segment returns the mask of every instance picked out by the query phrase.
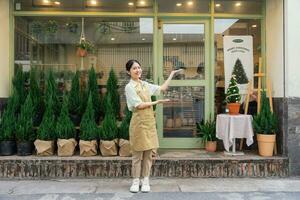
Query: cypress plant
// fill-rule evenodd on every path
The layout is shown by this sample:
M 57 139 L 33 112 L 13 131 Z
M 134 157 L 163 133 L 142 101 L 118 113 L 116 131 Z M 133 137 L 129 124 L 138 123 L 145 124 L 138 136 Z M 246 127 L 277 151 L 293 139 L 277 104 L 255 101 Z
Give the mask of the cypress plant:
M 16 112 L 19 113 L 21 105 L 23 105 L 25 101 L 26 96 L 25 87 L 24 89 L 25 78 L 24 74 L 22 70 L 22 67 L 17 67 L 16 71 L 16 75 L 14 77 L 12 81 L 14 89 L 18 94 L 19 98 L 18 101 L 17 108 Z
M 76 71 L 76 73 L 72 80 L 71 88 L 69 96 L 69 100 L 68 107 L 69 113 L 79 115 L 80 113 L 80 92 L 79 75 L 80 77 L 79 71 Z
M 21 106 L 21 111 L 19 116 L 18 119 L 16 127 L 16 137 L 19 142 L 33 142 L 35 139 L 35 134 L 33 130 L 33 123 L 32 119 L 33 113 L 33 106 L 32 101 L 30 95 L 28 95 L 25 101 L 24 105 Z
M 32 69 L 30 72 L 30 95 L 32 100 L 34 112 L 34 118 L 33 116 L 34 124 L 34 125 L 38 126 L 39 125 L 41 121 L 40 116 L 42 115 L 43 111 L 43 104 L 41 92 L 36 79 L 36 73 L 35 69 Z
M 90 93 L 89 95 L 87 107 L 85 112 L 82 118 L 80 125 L 80 139 L 83 140 L 89 141 L 97 139 L 97 134 L 98 130 L 96 122 L 95 122 L 93 105 L 92 98 L 92 94 Z
M 123 119 L 119 129 L 119 138 L 126 139 L 124 140 L 129 140 L 129 131 L 130 121 L 132 116 L 132 112 L 128 110 L 128 108 L 126 105 L 125 110 L 125 118 Z
M 100 95 L 99 95 L 97 79 L 95 71 L 93 67 L 92 66 L 89 72 L 88 87 L 88 93 L 92 95 L 92 100 L 94 112 L 95 119 L 97 120 L 99 117 L 101 112 L 101 104 Z
M 55 116 L 53 108 L 53 102 L 52 98 L 48 98 L 50 99 L 47 99 L 46 110 L 44 114 L 43 118 L 37 133 L 37 138 L 41 140 L 48 141 L 50 141 L 56 139 L 55 134 Z
M 104 140 L 108 140 L 110 141 L 118 137 L 118 129 L 116 123 L 116 119 L 114 114 L 112 110 L 111 97 L 109 93 L 106 98 L 106 104 L 105 102 L 106 108 L 106 113 L 103 121 L 102 126 L 100 133 L 100 139 Z
M 60 104 L 59 99 L 57 93 L 57 86 L 54 77 L 52 70 L 51 72 L 50 70 L 49 74 L 46 87 L 45 98 L 47 100 L 51 98 L 53 102 L 53 108 L 55 116 L 59 116 L 58 115 L 60 111 Z
M 62 108 L 56 124 L 55 133 L 57 134 L 57 138 L 62 139 L 68 139 L 75 138 L 76 136 L 76 131 L 73 122 L 70 120 L 68 110 L 68 98 L 65 96 L 64 95 L 63 101 Z
M 112 110 L 116 118 L 120 117 L 119 116 L 120 108 L 120 96 L 118 92 L 118 82 L 117 77 L 112 67 L 109 74 L 109 77 L 107 81 L 107 95 L 110 94 L 111 96 L 111 98 Z M 106 109 L 106 104 L 105 107 L 105 112 L 107 112 Z M 106 102 L 106 100 L 103 101 Z
M 18 104 L 18 100 L 19 98 L 17 92 L 15 91 L 13 95 L 9 98 L 7 106 L 3 113 L 0 128 L 0 141 L 11 141 L 15 139 L 15 123 L 16 119 L 15 115 Z

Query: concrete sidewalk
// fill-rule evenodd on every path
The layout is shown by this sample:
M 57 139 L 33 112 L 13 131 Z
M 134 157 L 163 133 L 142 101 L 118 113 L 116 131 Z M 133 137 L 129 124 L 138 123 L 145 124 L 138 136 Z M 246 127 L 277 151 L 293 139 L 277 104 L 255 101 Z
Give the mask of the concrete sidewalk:
M 53 180 L 0 180 L 0 199 L 35 199 L 48 200 L 53 199 L 57 200 L 62 199 L 66 200 L 81 199 L 132 199 L 232 199 L 230 200 L 240 199 L 300 199 L 300 178 L 265 179 L 237 178 L 228 178 L 224 179 L 220 178 L 190 178 L 186 179 L 180 178 L 151 178 L 152 192 L 148 194 L 133 194 L 128 191 L 131 181 L 130 179 L 75 179 Z

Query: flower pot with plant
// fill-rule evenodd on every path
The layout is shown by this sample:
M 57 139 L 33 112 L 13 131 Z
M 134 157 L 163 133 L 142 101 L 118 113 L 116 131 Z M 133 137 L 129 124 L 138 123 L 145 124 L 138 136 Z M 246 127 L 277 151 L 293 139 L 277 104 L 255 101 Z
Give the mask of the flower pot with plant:
M 94 48 L 94 46 L 90 41 L 86 40 L 83 40 L 83 39 L 76 45 L 77 49 L 77 55 L 80 57 L 84 57 L 88 55 L 86 54 L 93 52 Z
M 232 75 L 229 85 L 227 89 L 226 96 L 226 100 L 230 115 L 237 115 L 239 114 L 240 104 L 241 97 L 239 93 L 239 90 L 235 76 L 236 75 Z
M 209 119 L 205 121 L 200 122 L 202 123 L 197 123 L 197 131 L 202 137 L 205 144 L 206 151 L 211 152 L 215 152 L 217 148 L 216 127 L 216 121 L 211 119 Z
M 17 151 L 18 155 L 23 156 L 31 155 L 33 150 L 33 142 L 35 139 L 35 133 L 33 129 L 33 119 L 32 121 L 33 113 L 33 106 L 30 94 L 28 94 L 24 104 L 21 107 L 21 111 L 18 118 L 16 126 L 16 138 L 18 143 L 17 144 Z
M 82 156 L 93 156 L 97 154 L 97 144 L 98 128 L 94 118 L 94 113 L 92 101 L 92 97 L 91 92 L 89 95 L 87 107 L 85 112 L 82 118 L 82 120 L 80 124 L 80 142 L 79 140 L 80 154 Z
M 109 93 L 108 96 L 104 99 L 106 99 L 106 104 L 105 102 L 106 107 L 106 111 L 105 115 L 100 131 L 100 149 L 102 156 L 116 156 L 117 154 L 117 144 L 118 140 L 117 139 L 118 135 L 118 131 L 115 116 L 112 110 L 111 99 L 111 97 Z
M 274 145 L 276 141 L 277 124 L 277 120 L 275 115 L 270 109 L 269 101 L 266 95 L 265 91 L 262 92 L 261 105 L 261 110 L 253 119 L 253 126 L 254 130 L 257 134 L 257 138 L 258 144 L 259 155 L 264 156 L 271 156 L 273 155 Z
M 70 119 L 69 117 L 68 108 L 68 98 L 64 95 L 62 108 L 56 124 L 56 132 L 58 140 L 57 141 L 57 150 L 58 156 L 72 156 L 74 153 L 77 142 L 75 139 L 76 135 L 76 131 L 74 125 Z

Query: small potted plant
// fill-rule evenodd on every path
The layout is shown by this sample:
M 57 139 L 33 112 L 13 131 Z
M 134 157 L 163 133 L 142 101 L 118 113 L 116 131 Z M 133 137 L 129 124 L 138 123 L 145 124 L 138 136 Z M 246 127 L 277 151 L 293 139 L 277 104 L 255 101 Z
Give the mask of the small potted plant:
M 77 142 L 75 139 L 76 135 L 76 131 L 74 125 L 70 119 L 69 117 L 68 108 L 68 100 L 66 96 L 65 97 L 64 95 L 62 108 L 56 124 L 56 132 L 58 140 L 57 141 L 57 145 L 58 149 L 57 150 L 58 156 L 72 156 L 74 153 L 75 148 L 77 144 Z
M 262 156 L 271 156 L 273 155 L 274 145 L 276 141 L 277 124 L 277 120 L 275 115 L 272 111 L 271 113 L 269 102 L 265 91 L 262 92 L 261 107 L 261 112 L 254 116 L 253 121 L 253 126 L 254 130 L 257 134 L 258 147 L 259 153 Z
M 198 133 L 202 135 L 203 140 L 205 143 L 205 147 L 206 151 L 211 152 L 215 152 L 217 148 L 216 127 L 216 121 L 211 119 L 209 119 L 205 121 L 200 122 L 202 123 L 197 123 L 197 129 Z
M 88 56 L 86 55 L 94 50 L 94 46 L 90 41 L 83 39 L 76 45 L 77 49 L 77 54 L 79 57 L 83 57 Z
M 93 156 L 97 154 L 97 144 L 98 128 L 94 118 L 94 113 L 91 92 L 89 95 L 87 107 L 80 124 L 80 142 L 79 140 L 80 154 L 82 156 Z
M 226 96 L 226 100 L 230 115 L 238 115 L 239 113 L 240 105 L 240 101 L 241 97 L 239 93 L 239 89 L 237 85 L 237 81 L 236 80 L 235 75 L 232 75 L 229 85 L 227 89 Z
M 131 156 L 131 153 L 129 139 L 129 128 L 130 122 L 132 115 L 132 114 L 128 109 L 126 105 L 125 112 L 125 118 L 123 119 L 121 124 L 119 128 L 119 140 L 118 144 L 119 148 L 119 156 L 125 157 L 127 156 Z

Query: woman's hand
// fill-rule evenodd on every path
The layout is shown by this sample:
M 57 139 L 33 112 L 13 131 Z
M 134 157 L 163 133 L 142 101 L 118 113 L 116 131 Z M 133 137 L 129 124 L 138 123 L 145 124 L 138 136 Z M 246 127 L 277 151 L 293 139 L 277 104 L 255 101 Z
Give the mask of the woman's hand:
M 170 82 L 175 74 L 182 71 L 184 69 L 177 69 L 179 70 L 175 70 L 171 71 L 171 72 L 168 78 L 164 83 L 164 84 L 161 85 L 161 89 L 162 91 L 166 91 Z
M 179 72 L 183 71 L 183 69 L 179 69 L 177 70 L 173 70 L 171 73 L 172 76 Z

